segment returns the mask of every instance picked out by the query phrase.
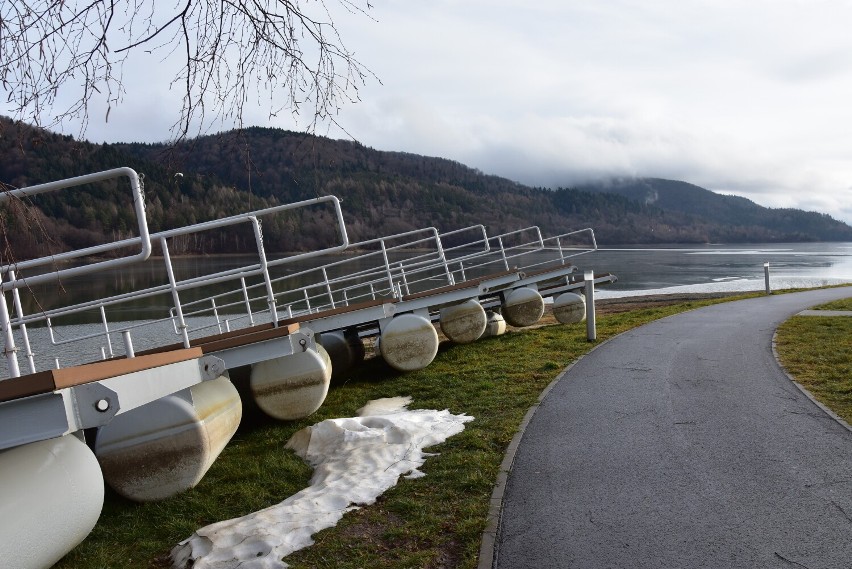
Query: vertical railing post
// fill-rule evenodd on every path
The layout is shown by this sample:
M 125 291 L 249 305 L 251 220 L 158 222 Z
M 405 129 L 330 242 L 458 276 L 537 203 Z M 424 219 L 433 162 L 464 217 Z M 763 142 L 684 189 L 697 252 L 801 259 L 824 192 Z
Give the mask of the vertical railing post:
M 596 341 L 596 326 L 595 311 L 594 288 L 594 271 L 585 271 L 584 275 L 585 285 L 586 315 L 587 341 Z
M 325 287 L 330 301 L 331 307 L 333 309 L 335 308 L 335 304 L 332 290 L 329 282 L 326 267 L 321 268 L 324 280 Z
M 436 246 L 448 280 L 448 284 L 451 285 L 455 284 L 454 278 L 452 272 L 449 267 L 440 237 L 436 232 L 435 236 Z M 406 284 L 406 291 L 408 288 Z
M 259 220 L 254 216 L 249 216 L 254 230 L 259 257 L 267 293 L 267 301 L 272 320 L 273 326 L 278 328 L 278 319 L 277 310 L 274 293 L 268 270 L 268 266 L 264 248 L 261 225 Z
M 214 317 L 220 334 L 223 332 L 222 328 L 215 299 L 216 298 L 210 298 L 211 303 Z
M 395 291 L 395 285 L 394 287 L 392 272 L 389 261 L 386 248 L 383 240 L 380 241 L 382 254 L 385 265 L 387 275 L 388 279 L 389 287 L 392 296 L 396 296 Z
M 6 357 L 10 377 L 18 377 L 21 375 L 17 357 L 17 348 L 15 344 L 14 336 L 12 331 L 10 317 L 6 300 L 5 292 L 0 288 L 0 317 L 0 326 L 2 326 L 4 337 L 4 353 Z M 0 279 L 1 284 L 3 279 Z
M 36 368 L 34 360 L 34 354 L 32 351 L 27 329 L 26 324 L 21 323 L 20 328 L 26 356 L 28 363 L 30 373 L 36 373 Z M 22 305 L 20 298 L 19 290 L 15 287 L 12 291 L 14 307 L 18 318 L 23 319 L 24 315 Z M 15 281 L 15 271 L 11 270 L 9 272 L 9 277 L 10 281 Z
M 303 289 L 308 314 L 312 312 L 312 310 L 310 302 L 310 298 L 307 287 Z
M 561 263 L 563 265 L 565 264 L 566 258 L 565 260 L 563 249 L 561 245 L 561 237 L 558 236 L 556 239 Z
M 106 340 L 108 351 L 110 357 L 114 357 L 114 354 L 111 342 L 111 336 L 106 315 L 104 306 L 101 304 L 99 307 Z
M 165 236 L 161 237 L 160 242 L 161 247 L 169 281 L 175 311 L 178 318 L 178 328 L 183 339 L 184 348 L 189 348 L 190 344 L 187 327 L 184 316 L 180 300 L 173 268 Z
M 463 282 L 467 280 L 466 277 L 463 261 L 460 261 L 459 263 L 461 276 Z
M 402 289 L 404 285 L 406 295 L 410 294 L 409 286 L 407 280 L 407 276 L 403 267 L 402 261 L 399 265 L 400 276 L 402 280 L 399 286 L 400 294 L 400 298 L 402 295 Z
M 498 243 L 500 247 L 501 253 L 505 268 L 507 271 L 511 269 L 510 268 L 507 258 L 504 246 L 502 241 L 502 237 L 498 237 Z
M 254 324 L 253 314 L 251 308 L 249 296 L 246 285 L 245 278 L 241 276 L 240 280 L 247 313 L 249 320 L 250 324 Z

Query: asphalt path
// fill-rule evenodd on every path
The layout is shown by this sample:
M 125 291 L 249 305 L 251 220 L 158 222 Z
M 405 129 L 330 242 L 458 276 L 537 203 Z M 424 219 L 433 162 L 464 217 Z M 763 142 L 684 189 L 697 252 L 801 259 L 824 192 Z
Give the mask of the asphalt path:
M 498 569 L 549 568 L 852 568 L 852 433 L 802 394 L 778 365 L 771 347 L 776 326 L 798 312 L 824 302 L 852 296 L 850 288 L 777 295 L 716 305 L 666 318 L 621 335 L 605 343 L 573 365 L 550 390 L 523 432 L 505 488 L 493 562 Z

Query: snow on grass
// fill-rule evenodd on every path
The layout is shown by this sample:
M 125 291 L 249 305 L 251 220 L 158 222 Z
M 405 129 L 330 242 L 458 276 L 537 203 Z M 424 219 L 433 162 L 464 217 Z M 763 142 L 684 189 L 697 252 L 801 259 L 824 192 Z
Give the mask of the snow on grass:
M 315 468 L 310 486 L 276 505 L 243 517 L 215 523 L 200 529 L 172 550 L 173 567 L 200 569 L 276 569 L 288 567 L 281 558 L 313 543 L 311 536 L 318 531 L 336 525 L 345 513 L 360 505 L 372 504 L 382 493 L 396 484 L 400 476 L 413 477 L 424 476 L 418 469 L 429 455 L 423 449 L 440 443 L 464 430 L 464 423 L 474 419 L 465 415 L 452 415 L 449 411 L 409 410 L 410 396 L 373 400 L 360 410 L 357 417 L 327 420 L 295 433 L 286 446 Z

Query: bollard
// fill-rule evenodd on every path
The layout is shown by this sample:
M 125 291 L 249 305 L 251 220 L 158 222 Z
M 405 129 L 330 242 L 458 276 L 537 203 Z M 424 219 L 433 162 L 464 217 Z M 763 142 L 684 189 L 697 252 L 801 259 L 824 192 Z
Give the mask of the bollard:
M 586 271 L 584 274 L 585 286 L 586 308 L 586 317 L 587 339 L 589 341 L 596 341 L 596 327 L 595 314 L 594 291 L 594 271 Z
M 770 282 L 769 269 L 769 262 L 765 262 L 763 266 L 764 266 L 765 289 L 766 296 L 771 294 Z

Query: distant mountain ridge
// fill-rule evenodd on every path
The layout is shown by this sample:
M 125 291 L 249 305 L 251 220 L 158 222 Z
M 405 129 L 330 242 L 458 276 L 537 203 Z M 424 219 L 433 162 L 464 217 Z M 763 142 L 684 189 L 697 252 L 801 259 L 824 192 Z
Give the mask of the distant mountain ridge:
M 321 195 L 334 194 L 341 198 L 350 238 L 354 241 L 430 226 L 445 231 L 481 223 L 493 234 L 537 224 L 548 236 L 593 226 L 599 244 L 820 241 L 852 241 L 852 227 L 823 214 L 764 208 L 745 199 L 723 196 L 684 182 L 658 179 L 618 180 L 578 188 L 538 189 L 484 173 L 455 161 L 400 152 L 377 151 L 358 143 L 262 127 L 195 138 L 170 149 L 162 144 L 93 144 L 0 118 L 0 183 L 19 187 L 127 165 L 144 174 L 149 223 L 153 231 Z M 111 187 L 101 187 L 87 195 L 70 193 L 52 197 L 41 207 L 40 222 L 58 244 L 77 247 L 120 237 L 132 230 L 132 211 Z M 270 251 L 299 250 L 315 247 L 329 222 L 324 217 L 309 217 L 263 226 Z M 249 242 L 221 240 L 187 243 L 182 253 L 240 252 Z M 6 234 L 36 250 L 28 228 L 6 215 Z
M 697 218 L 731 227 L 742 226 L 759 226 L 794 237 L 793 241 L 812 240 L 813 236 L 820 235 L 819 240 L 830 241 L 844 241 L 848 239 L 848 225 L 825 214 L 790 208 L 765 208 L 744 197 L 718 194 L 709 190 L 686 182 L 655 178 L 639 178 L 635 179 L 612 179 L 593 184 L 582 185 L 577 188 L 586 191 L 616 194 L 638 202 L 665 210 L 683 213 Z

